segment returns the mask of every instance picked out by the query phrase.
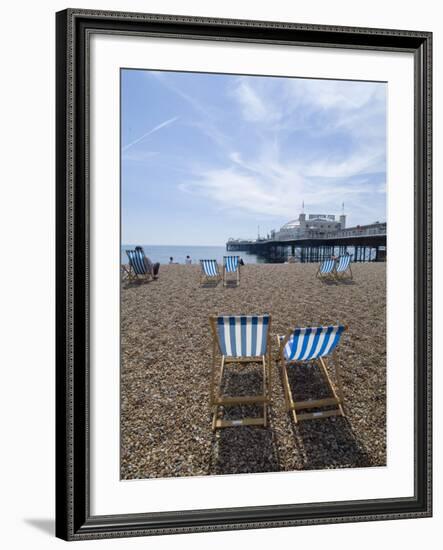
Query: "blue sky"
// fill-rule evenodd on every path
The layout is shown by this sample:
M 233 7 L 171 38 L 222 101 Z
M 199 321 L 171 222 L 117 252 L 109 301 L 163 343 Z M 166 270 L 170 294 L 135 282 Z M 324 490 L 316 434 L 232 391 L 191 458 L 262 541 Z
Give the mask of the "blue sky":
M 121 110 L 122 144 L 122 242 L 167 245 L 223 245 L 229 237 L 256 237 L 258 225 L 262 235 L 297 217 L 303 201 L 306 213 L 339 214 L 344 201 L 348 226 L 386 220 L 386 84 L 380 83 L 132 70 L 122 70 Z

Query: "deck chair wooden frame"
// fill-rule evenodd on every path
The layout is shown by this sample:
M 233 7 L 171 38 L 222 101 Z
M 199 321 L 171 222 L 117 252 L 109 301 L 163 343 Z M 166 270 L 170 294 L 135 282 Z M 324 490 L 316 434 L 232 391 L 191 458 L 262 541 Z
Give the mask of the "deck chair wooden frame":
M 351 256 L 348 254 L 340 256 L 337 260 L 335 268 L 334 275 L 337 280 L 352 279 L 353 279 L 353 276 L 351 266 Z M 339 269 L 341 265 L 341 260 L 344 258 L 349 258 L 349 262 L 345 269 Z
M 316 277 L 321 280 L 327 280 L 325 279 L 333 280 L 335 277 L 336 260 L 332 258 L 327 259 L 322 261 L 319 266 L 318 270 L 316 274 Z M 325 272 L 324 268 L 328 268 Z
M 124 265 L 122 263 L 121 268 L 121 278 L 122 282 L 126 281 L 130 281 L 132 276 L 132 269 L 130 264 Z
M 287 333 L 285 337 L 277 336 L 279 351 L 278 361 L 280 364 L 287 413 L 291 413 L 295 424 L 302 420 L 326 418 L 332 416 L 345 416 L 344 399 L 342 383 L 342 375 L 335 345 L 332 354 L 336 382 L 334 383 L 328 371 L 328 356 L 324 356 L 316 357 L 310 360 L 303 361 L 297 360 L 291 361 L 286 358 L 284 354 L 284 350 L 286 345 L 293 335 L 294 329 Z M 332 394 L 332 397 L 316 399 L 309 399 L 301 401 L 294 401 L 293 395 L 290 387 L 288 373 L 287 369 L 294 365 L 313 362 L 317 362 L 324 379 Z M 302 412 L 311 409 L 318 409 L 324 407 L 333 407 L 335 408 L 311 412 Z M 343 328 L 343 333 L 349 328 L 345 325 Z M 314 327 L 317 328 L 328 328 L 326 327 Z
M 237 286 L 240 284 L 240 257 L 238 256 L 224 256 L 223 259 L 223 285 L 227 287 L 228 281 L 228 274 L 234 274 L 235 272 L 235 282 Z M 226 267 L 226 263 L 229 258 L 236 258 L 237 260 L 237 265 L 235 271 L 228 271 Z M 230 280 L 233 281 L 232 277 Z
M 141 281 L 148 281 L 153 279 L 152 273 L 148 270 L 144 261 L 145 256 L 144 252 L 140 252 L 135 250 L 127 250 L 126 252 L 128 257 L 129 265 L 129 269 L 126 270 L 128 282 Z M 139 258 L 134 263 L 133 254 L 138 254 Z
M 271 384 L 272 380 L 271 369 L 270 331 L 271 327 L 271 316 L 267 314 L 268 324 L 266 340 L 266 349 L 264 355 L 238 356 L 231 356 L 223 354 L 217 327 L 219 317 L 233 317 L 238 318 L 265 317 L 265 315 L 242 316 L 238 315 L 230 316 L 209 316 L 210 324 L 213 337 L 212 362 L 210 389 L 210 404 L 212 415 L 212 430 L 229 427 L 240 426 L 268 426 L 268 410 L 271 400 Z M 224 372 L 226 366 L 235 363 L 255 363 L 262 369 L 263 383 L 263 390 L 261 394 L 246 396 L 226 396 L 221 393 Z M 263 415 L 259 417 L 246 417 L 236 420 L 226 420 L 217 417 L 221 407 L 231 407 L 240 405 L 258 405 L 263 407 Z M 219 365 L 219 370 L 217 374 L 218 355 L 222 355 Z
M 218 263 L 215 259 L 201 259 L 200 262 L 201 271 L 200 272 L 200 284 L 214 283 L 218 283 L 221 279 Z M 204 262 L 211 262 L 215 268 L 214 275 L 211 275 L 206 272 L 204 268 Z

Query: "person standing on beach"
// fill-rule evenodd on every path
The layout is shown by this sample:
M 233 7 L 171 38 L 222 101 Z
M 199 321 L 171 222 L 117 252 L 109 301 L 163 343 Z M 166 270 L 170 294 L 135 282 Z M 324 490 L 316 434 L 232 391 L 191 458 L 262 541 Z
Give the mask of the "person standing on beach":
M 153 279 L 157 279 L 158 277 L 158 273 L 160 265 L 160 263 L 158 262 L 154 263 L 146 256 L 142 247 L 137 245 L 134 249 L 143 255 L 145 265 L 147 270 L 151 275 Z
M 170 257 L 169 260 L 169 264 L 173 264 L 174 263 L 173 258 L 174 257 Z
M 189 255 L 187 255 L 185 260 L 185 264 L 189 264 L 188 265 L 192 264 L 192 261 Z

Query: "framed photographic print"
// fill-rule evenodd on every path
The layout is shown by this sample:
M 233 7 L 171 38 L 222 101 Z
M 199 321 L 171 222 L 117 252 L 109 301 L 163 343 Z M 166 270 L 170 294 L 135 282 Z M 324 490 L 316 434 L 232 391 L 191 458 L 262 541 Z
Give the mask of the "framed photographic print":
M 70 9 L 57 14 L 57 454 L 56 535 L 67 540 L 423 517 L 431 516 L 431 33 Z

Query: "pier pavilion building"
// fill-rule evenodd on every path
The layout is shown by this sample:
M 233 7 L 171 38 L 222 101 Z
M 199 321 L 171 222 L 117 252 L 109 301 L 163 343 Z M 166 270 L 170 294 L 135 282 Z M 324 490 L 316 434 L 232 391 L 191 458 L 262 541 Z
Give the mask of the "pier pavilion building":
M 297 219 L 289 221 L 280 228 L 280 230 L 271 232 L 271 238 L 278 241 L 283 241 L 296 239 L 313 237 L 320 238 L 326 235 L 334 234 L 346 228 L 346 215 L 342 214 L 338 216 L 329 214 L 309 214 L 301 213 Z

